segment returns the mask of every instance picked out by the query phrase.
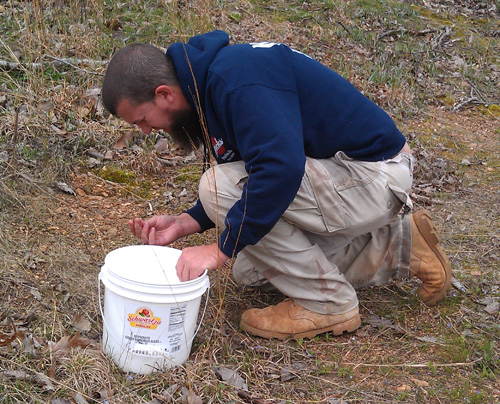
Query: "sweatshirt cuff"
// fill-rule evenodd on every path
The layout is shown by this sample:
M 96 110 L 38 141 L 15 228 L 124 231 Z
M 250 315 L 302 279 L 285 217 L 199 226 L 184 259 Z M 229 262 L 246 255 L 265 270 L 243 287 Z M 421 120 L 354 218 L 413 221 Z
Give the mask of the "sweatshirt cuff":
M 246 245 L 242 243 L 236 239 L 232 237 L 227 228 L 219 235 L 219 248 L 224 254 L 230 258 L 235 257 Z
M 197 221 L 201 228 L 201 233 L 216 226 L 214 224 L 211 220 L 207 215 L 199 198 L 196 205 L 186 211 L 191 217 Z

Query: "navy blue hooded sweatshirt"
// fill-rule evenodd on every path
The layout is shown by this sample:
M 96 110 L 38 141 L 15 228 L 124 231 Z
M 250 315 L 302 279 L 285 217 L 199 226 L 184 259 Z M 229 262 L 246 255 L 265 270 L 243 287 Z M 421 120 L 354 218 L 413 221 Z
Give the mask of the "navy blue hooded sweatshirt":
M 351 158 L 368 161 L 377 161 L 392 157 L 403 148 L 405 139 L 389 116 L 342 77 L 317 61 L 282 44 L 262 43 L 229 45 L 229 36 L 223 31 L 214 31 L 190 39 L 188 43 L 175 43 L 168 47 L 167 54 L 173 61 L 183 93 L 190 104 L 196 111 L 199 106 L 205 117 L 215 158 L 220 163 L 243 160 L 249 177 L 243 189 L 243 196 L 229 211 L 226 217 L 226 229 L 221 233 L 219 247 L 223 253 L 231 258 L 247 245 L 253 245 L 270 231 L 295 197 L 304 174 L 306 156 L 320 159 L 332 157 L 341 150 Z M 196 205 L 187 211 L 205 230 L 214 226 L 199 200 Z

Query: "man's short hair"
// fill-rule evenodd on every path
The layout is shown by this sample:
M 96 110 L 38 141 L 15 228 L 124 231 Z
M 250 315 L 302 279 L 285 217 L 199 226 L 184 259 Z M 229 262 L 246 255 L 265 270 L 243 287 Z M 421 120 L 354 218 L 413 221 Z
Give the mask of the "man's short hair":
M 139 105 L 153 100 L 155 95 L 156 88 L 161 85 L 178 85 L 178 81 L 176 73 L 171 60 L 164 52 L 154 46 L 147 44 L 131 44 L 119 50 L 112 58 L 108 65 L 102 88 L 102 98 L 104 106 L 111 114 L 116 115 L 116 110 L 119 104 L 123 99 L 127 99 L 132 105 Z

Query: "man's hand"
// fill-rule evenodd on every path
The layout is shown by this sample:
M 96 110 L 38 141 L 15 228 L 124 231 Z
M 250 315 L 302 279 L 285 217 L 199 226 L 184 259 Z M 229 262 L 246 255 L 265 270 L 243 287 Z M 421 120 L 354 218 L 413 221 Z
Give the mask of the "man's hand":
M 155 216 L 145 221 L 140 218 L 136 218 L 128 222 L 130 229 L 134 235 L 141 239 L 144 244 L 157 245 L 167 245 L 178 239 L 200 231 L 201 227 L 196 220 L 186 213 L 182 213 L 181 215 L 177 216 L 161 215 L 163 216 Z
M 184 248 L 176 266 L 177 274 L 181 281 L 186 281 L 194 279 L 202 275 L 205 270 L 213 270 L 221 267 L 229 258 L 223 253 L 219 249 L 216 243 L 209 245 L 199 246 Z

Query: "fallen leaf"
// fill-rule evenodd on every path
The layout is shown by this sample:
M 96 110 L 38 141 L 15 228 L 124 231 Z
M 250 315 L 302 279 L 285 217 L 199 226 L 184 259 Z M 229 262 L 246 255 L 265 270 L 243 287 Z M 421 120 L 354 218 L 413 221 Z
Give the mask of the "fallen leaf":
M 181 387 L 181 394 L 182 394 L 181 398 L 181 402 L 183 403 L 190 404 L 204 404 L 199 396 L 195 394 L 193 390 L 190 390 L 185 387 Z
M 114 149 L 119 150 L 128 148 L 132 142 L 134 136 L 133 132 L 127 131 L 121 137 L 113 146 Z
M 477 336 L 470 330 L 468 329 L 465 329 L 465 330 L 461 332 L 461 335 L 466 338 L 473 338 Z
M 168 139 L 164 138 L 160 138 L 156 143 L 154 147 L 157 152 L 160 153 L 167 151 L 169 148 L 169 143 Z
M 74 398 L 74 400 L 76 403 L 77 404 L 88 404 L 88 401 L 79 393 L 77 393 Z
M 48 377 L 55 380 L 56 378 L 56 370 L 54 362 L 49 369 L 48 368 L 47 375 Z
M 379 327 L 383 326 L 387 327 L 391 327 L 393 324 L 392 320 L 386 317 L 381 317 L 377 315 L 370 315 L 367 320 L 369 324 L 373 327 Z
M 98 97 L 101 93 L 101 88 L 99 87 L 90 87 L 84 94 L 84 96 L 89 97 L 94 99 L 98 99 Z
M 236 371 L 225 367 L 215 367 L 214 370 L 219 379 L 223 381 L 236 388 L 244 390 L 248 390 L 248 386 L 243 379 Z
M 67 137 L 67 132 L 61 129 L 54 125 L 50 125 L 50 127 L 54 132 L 56 135 L 63 136 Z
M 302 371 L 307 368 L 307 364 L 304 362 L 297 362 L 290 366 L 284 367 L 280 369 L 281 377 L 281 381 L 283 382 L 291 380 L 297 377 L 298 373 Z
M 487 297 L 480 300 L 478 302 L 486 306 L 483 310 L 492 315 L 498 313 L 500 310 L 500 304 L 495 298 L 491 297 Z
M 340 399 L 334 398 L 329 398 L 326 402 L 326 404 L 344 404 L 346 403 L 341 397 Z
M 82 119 L 86 117 L 91 113 L 92 109 L 91 107 L 85 106 L 80 106 L 76 108 L 77 116 L 80 119 Z
M 441 341 L 436 337 L 426 336 L 422 336 L 424 337 L 416 337 L 416 339 L 423 342 L 432 343 L 441 343 Z
M 429 385 L 429 383 L 427 381 L 421 380 L 414 378 L 409 379 L 418 387 L 428 387 Z
M 397 391 L 402 392 L 407 391 L 411 391 L 411 387 L 407 385 L 404 384 L 400 386 L 397 389 Z
M 8 335 L 0 332 L 0 346 L 6 346 L 17 339 L 23 340 L 25 336 L 25 335 L 23 331 L 18 331 L 15 326 L 13 322 L 11 322 L 13 331 L 12 334 Z
M 466 292 L 467 290 L 465 286 L 460 282 L 454 278 L 452 278 L 452 285 L 458 290 L 463 291 L 461 292 Z
M 112 389 L 108 389 L 103 387 L 99 390 L 94 392 L 92 395 L 93 398 L 99 400 L 104 400 L 111 396 L 113 394 L 113 390 Z
M 57 182 L 56 184 L 59 189 L 64 192 L 74 195 L 76 195 L 75 191 L 67 184 L 63 182 Z
M 106 26 L 112 30 L 115 31 L 120 30 L 122 27 L 122 23 L 117 18 L 113 18 L 113 19 L 106 21 Z
M 37 289 L 33 288 L 32 289 L 31 287 L 30 292 L 36 300 L 42 301 L 42 297 L 40 293 Z
M 42 337 L 35 337 L 32 335 L 25 335 L 23 339 L 22 340 L 21 346 L 24 353 L 27 354 L 33 358 L 39 357 L 38 356 L 38 350 L 44 346 L 46 342 L 44 338 Z
M 165 402 L 170 403 L 174 403 L 174 394 L 177 390 L 178 389 L 178 385 L 176 384 L 171 385 L 169 388 L 162 391 L 160 399 Z
M 493 303 L 489 304 L 483 309 L 489 314 L 492 315 L 499 313 L 500 309 L 500 303 L 496 302 Z
M 373 328 L 372 326 L 368 324 L 368 325 L 362 327 L 357 330 L 356 329 L 355 335 L 359 337 L 366 337 L 370 336 L 370 330 L 374 329 Z
M 93 148 L 91 148 L 87 150 L 87 153 L 88 155 L 97 159 L 103 159 L 104 157 L 104 155 L 95 149 Z
M 197 156 L 194 150 L 193 150 L 184 158 L 184 162 L 186 162 L 186 163 L 197 159 Z
M 81 314 L 77 314 L 71 324 L 72 325 L 80 331 L 84 331 L 83 332 L 91 330 L 91 326 L 90 321 Z
M 108 235 L 111 237 L 115 237 L 118 233 L 118 229 L 115 227 L 110 227 L 110 229 L 108 231 Z
M 238 391 L 238 395 L 241 399 L 242 398 L 247 402 L 253 404 L 266 404 L 269 402 L 255 397 L 248 392 L 246 391 L 240 390 Z
M 65 336 L 60 339 L 57 343 L 53 344 L 52 349 L 52 353 L 64 354 L 64 353 L 69 351 L 74 348 L 79 348 L 84 349 L 89 346 L 94 345 L 94 341 L 88 338 L 81 337 L 79 331 L 75 335 L 71 336 Z M 51 345 L 49 342 L 49 347 Z
M 48 112 L 52 110 L 53 108 L 53 106 L 52 102 L 48 101 L 41 102 L 43 103 L 38 104 L 38 108 L 43 111 L 46 112 Z
M 21 380 L 33 382 L 37 384 L 42 386 L 45 390 L 50 391 L 55 391 L 54 387 L 50 379 L 46 376 L 42 374 L 36 373 L 32 374 L 24 371 L 16 370 L 7 370 L 0 373 L 0 379 L 13 380 Z

